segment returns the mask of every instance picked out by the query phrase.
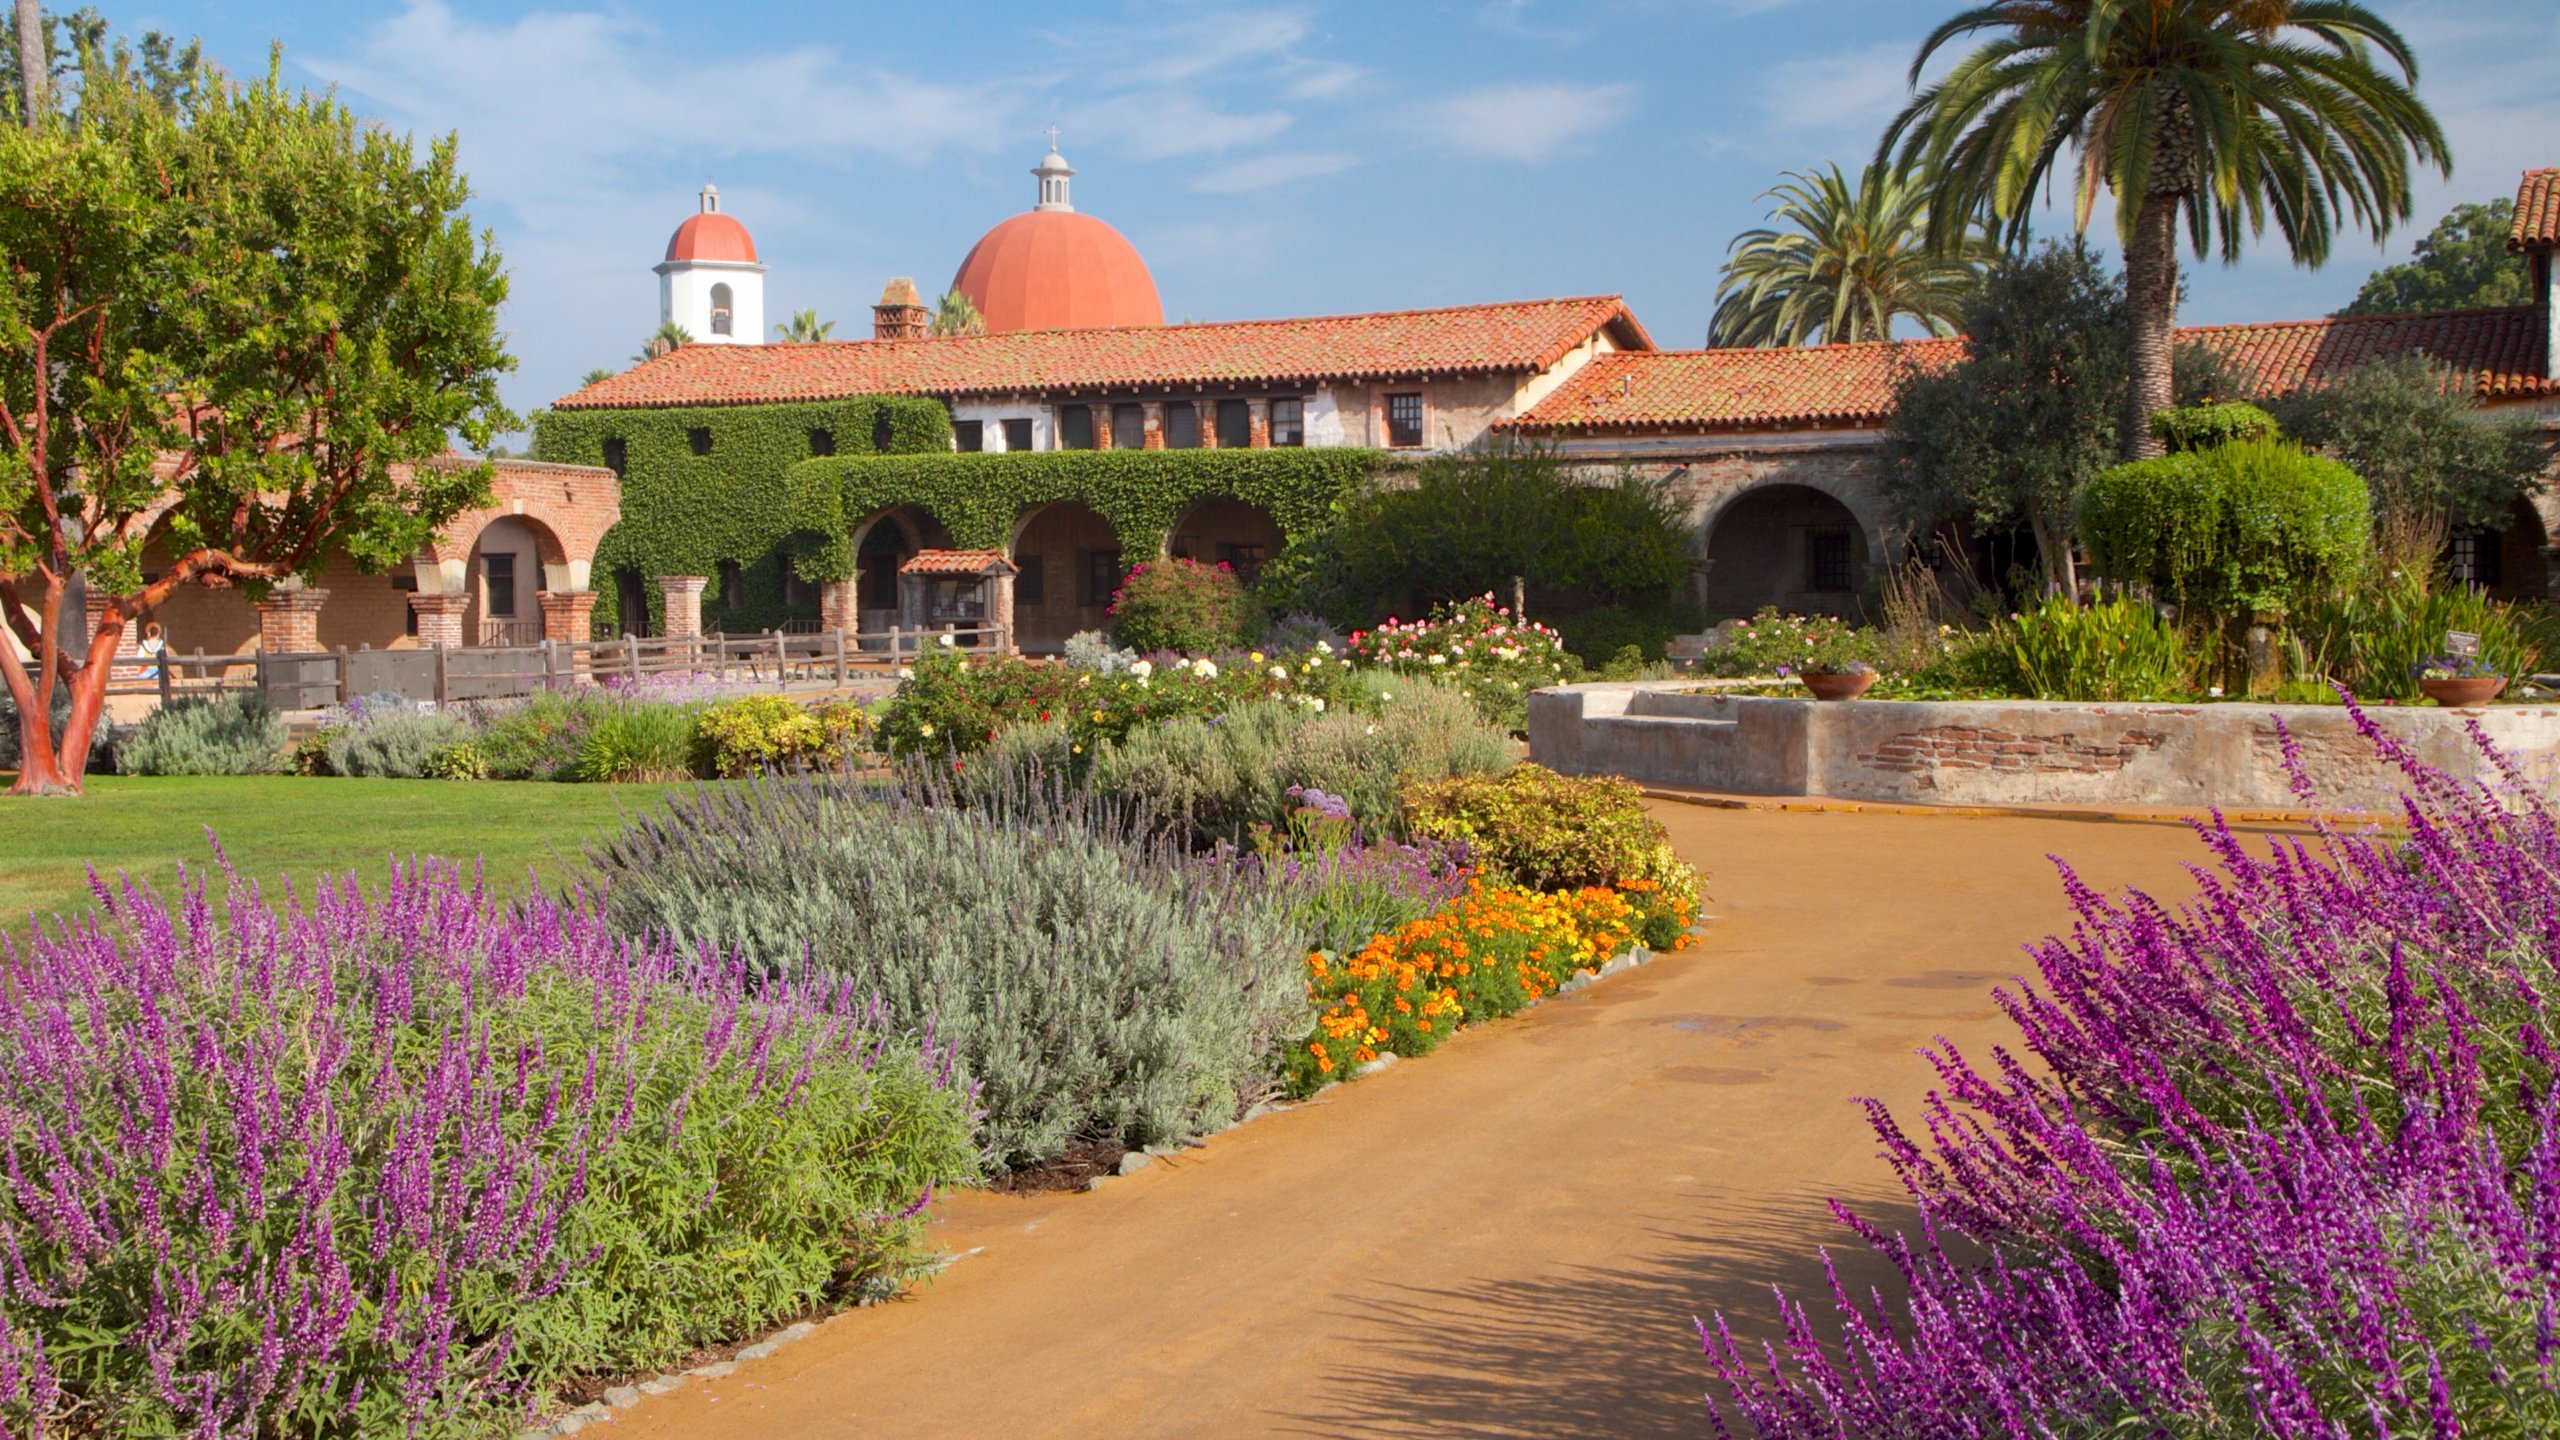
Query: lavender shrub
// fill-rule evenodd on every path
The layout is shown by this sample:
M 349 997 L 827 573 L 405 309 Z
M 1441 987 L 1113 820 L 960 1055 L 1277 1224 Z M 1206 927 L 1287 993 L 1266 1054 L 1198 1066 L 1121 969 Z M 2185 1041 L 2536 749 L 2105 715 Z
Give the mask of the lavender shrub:
M 2189 905 L 2105 897 L 2064 871 L 2077 919 L 2071 934 L 2034 947 L 2040 982 L 2000 996 L 2037 1065 L 2003 1048 L 1979 1064 L 1943 1040 L 1929 1056 L 1942 1083 L 1924 1107 L 1922 1139 L 1871 1102 L 1870 1116 L 1922 1217 L 1917 1236 L 1887 1234 L 1834 1206 L 1908 1281 L 1899 1303 L 1853 1297 L 1835 1278 L 1836 1341 L 1781 1293 L 1783 1341 L 1747 1349 L 1719 1318 L 1701 1331 L 1732 1408 L 1764 1437 L 2191 1436 L 2526 1436 L 2560 1430 L 2560 1057 L 2553 1049 L 2554 954 L 2560 943 L 2560 818 L 2473 729 L 2495 772 L 2485 784 L 2431 771 L 2359 713 L 2365 735 L 2410 777 L 2398 835 L 2320 827 L 2256 854 L 2223 824 L 2203 831 L 2217 864 Z
M 800 1311 L 850 1287 L 895 1286 L 920 1269 L 919 1212 L 932 1186 L 973 1175 L 969 1112 L 945 1049 L 888 1038 L 866 1002 L 815 979 L 754 984 L 728 959 L 620 940 L 588 909 L 541 899 L 507 905 L 442 861 L 401 868 L 378 894 L 342 881 L 270 910 L 252 885 L 231 876 L 221 917 L 198 876 L 173 910 L 142 886 L 97 887 L 101 908 L 0 956 L 0 1434 L 237 1436 L 507 1435 L 569 1375 L 642 1367 Z

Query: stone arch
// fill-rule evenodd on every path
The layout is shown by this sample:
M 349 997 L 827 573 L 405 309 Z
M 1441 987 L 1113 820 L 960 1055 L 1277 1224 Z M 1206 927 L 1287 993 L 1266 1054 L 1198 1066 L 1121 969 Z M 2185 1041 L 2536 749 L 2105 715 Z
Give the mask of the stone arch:
M 928 510 L 912 503 L 883 507 L 852 528 L 847 540 L 857 566 L 855 579 L 857 628 L 866 632 L 882 632 L 899 623 L 898 568 L 922 548 L 952 548 L 948 529 Z
M 1828 487 L 1791 483 L 1759 484 L 1743 490 L 1711 509 L 1702 530 L 1707 566 L 1707 601 L 1711 619 L 1743 617 L 1771 605 L 1788 612 L 1853 615 L 1863 586 L 1884 558 L 1880 535 Z
M 1017 516 L 1010 530 L 1006 555 L 1017 567 L 1014 610 L 1018 649 L 1054 653 L 1077 631 L 1106 628 L 1110 596 L 1130 564 L 1119 530 L 1106 515 L 1081 500 L 1065 499 L 1029 506 Z
M 1831 466 L 1781 466 L 1765 478 L 1726 491 L 1707 500 L 1693 518 L 1702 552 L 1726 511 L 1758 494 L 1772 489 L 1791 488 L 1814 491 L 1832 500 L 1853 517 L 1866 546 L 1866 564 L 1879 568 L 1889 561 L 1888 543 L 1894 529 L 1891 517 L 1871 483 L 1864 483 L 1863 472 L 1855 477 L 1844 475 Z
M 540 642 L 544 634 L 541 594 L 566 587 L 552 583 L 567 576 L 566 550 L 556 532 L 536 517 L 510 514 L 493 517 L 474 528 L 463 572 L 463 639 L 467 645 L 527 645 Z
M 1162 550 L 1167 555 L 1213 564 L 1228 563 L 1248 585 L 1256 578 L 1262 566 L 1277 556 L 1286 539 L 1282 528 L 1268 507 L 1224 495 L 1208 495 L 1192 499 L 1168 531 Z

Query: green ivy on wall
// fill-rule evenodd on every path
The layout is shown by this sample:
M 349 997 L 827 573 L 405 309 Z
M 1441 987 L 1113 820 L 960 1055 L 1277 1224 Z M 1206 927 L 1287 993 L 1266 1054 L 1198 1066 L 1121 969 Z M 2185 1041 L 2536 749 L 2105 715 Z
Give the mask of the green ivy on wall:
M 1386 452 L 1349 448 L 1244 450 L 1121 450 L 908 454 L 810 459 L 792 467 L 786 483 L 788 530 L 833 536 L 844 544 L 867 519 L 894 506 L 915 505 L 933 514 L 961 548 L 1005 549 L 1016 520 L 1033 506 L 1079 500 L 1110 522 L 1131 557 L 1155 553 L 1188 507 L 1201 499 L 1227 498 L 1263 507 L 1288 536 L 1324 525 L 1333 503 L 1390 462 Z
M 819 618 L 815 598 L 787 604 L 787 578 L 816 582 L 850 577 L 853 562 L 840 526 L 816 527 L 818 534 L 794 533 L 785 477 L 830 446 L 838 455 L 949 455 L 950 416 L 940 402 L 925 398 L 869 396 L 831 401 L 789 404 L 549 411 L 538 419 L 531 451 L 535 460 L 612 467 L 622 472 L 620 520 L 602 537 L 592 566 L 598 626 L 621 624 L 616 571 L 634 568 L 648 579 L 649 629 L 663 632 L 663 598 L 655 582 L 663 575 L 701 575 L 714 580 L 705 597 L 705 623 L 736 634 Z M 738 567 L 738 604 L 726 604 L 719 582 L 723 564 Z

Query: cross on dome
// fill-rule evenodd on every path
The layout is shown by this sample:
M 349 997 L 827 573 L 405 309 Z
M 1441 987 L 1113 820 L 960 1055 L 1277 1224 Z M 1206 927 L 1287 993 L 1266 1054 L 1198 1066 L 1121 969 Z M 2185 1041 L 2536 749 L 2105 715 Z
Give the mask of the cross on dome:
M 1039 180 L 1038 201 L 1034 209 L 1041 211 L 1072 212 L 1074 208 L 1069 198 L 1069 180 L 1076 172 L 1063 158 L 1056 148 L 1059 129 L 1053 125 L 1046 129 L 1050 142 L 1050 151 L 1033 173 Z

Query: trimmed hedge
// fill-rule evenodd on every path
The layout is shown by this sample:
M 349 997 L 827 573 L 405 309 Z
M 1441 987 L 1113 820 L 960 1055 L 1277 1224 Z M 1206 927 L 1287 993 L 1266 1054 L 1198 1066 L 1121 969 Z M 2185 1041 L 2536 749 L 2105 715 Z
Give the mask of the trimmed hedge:
M 632 566 L 651 578 L 684 573 L 716 578 L 723 562 L 741 567 L 744 603 L 728 607 L 716 587 L 704 597 L 706 622 L 734 632 L 772 628 L 790 619 L 817 619 L 816 602 L 791 607 L 783 600 L 788 572 L 813 583 L 850 577 L 853 562 L 841 524 L 813 527 L 815 534 L 796 534 L 786 500 L 786 473 L 829 441 L 838 453 L 949 453 L 949 414 L 938 401 L 910 397 L 868 396 L 798 404 L 552 411 L 538 418 L 532 457 L 561 464 L 614 465 L 622 474 L 621 520 L 602 538 L 594 562 L 598 625 L 622 623 L 614 571 Z M 651 627 L 663 628 L 663 599 L 650 585 Z M 620 441 L 619 457 L 607 447 Z
M 2098 573 L 2117 582 L 2150 584 L 2160 598 L 2195 605 L 2216 616 L 2297 608 L 2352 568 L 2363 554 L 2369 531 L 2369 499 L 2365 482 L 2346 466 L 2277 441 L 2257 439 L 2143 460 L 2106 470 L 2091 479 L 2079 498 L 2079 528 Z
M 1126 554 L 1134 558 L 1156 553 L 1185 509 L 1200 499 L 1229 498 L 1264 508 L 1288 537 L 1323 526 L 1333 503 L 1391 460 L 1384 451 L 1353 448 L 1281 448 L 1255 450 L 1077 451 L 911 454 L 810 459 L 791 467 L 787 482 L 787 529 L 846 538 L 869 517 L 892 506 L 914 504 L 934 514 L 961 548 L 1007 548 L 1015 520 L 1031 507 L 1066 500 L 1082 501 L 1112 524 Z

